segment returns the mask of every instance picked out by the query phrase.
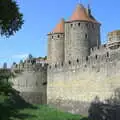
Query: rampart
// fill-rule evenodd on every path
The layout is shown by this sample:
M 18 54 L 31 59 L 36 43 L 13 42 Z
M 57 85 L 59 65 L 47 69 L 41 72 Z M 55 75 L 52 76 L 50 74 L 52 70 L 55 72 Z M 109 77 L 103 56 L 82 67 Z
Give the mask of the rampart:
M 97 96 L 103 101 L 108 98 L 111 97 L 115 89 L 120 87 L 120 79 L 119 81 L 120 75 L 120 49 L 112 50 L 112 51 L 108 49 L 105 50 L 97 52 L 97 49 L 93 51 L 93 53 L 89 56 L 81 59 L 77 58 L 76 57 L 76 61 L 68 61 L 67 63 L 63 63 L 51 65 L 49 65 L 48 70 L 48 74 L 47 78 L 48 82 L 47 91 L 47 98 L 48 104 L 52 104 L 66 111 L 77 113 L 87 114 L 88 109 L 90 104 L 94 99 Z
M 13 88 L 14 88 L 20 92 L 20 94 L 27 102 L 37 104 L 37 103 L 40 104 L 46 104 L 47 102 L 47 64 L 41 64 L 37 63 L 39 64 L 34 63 L 36 64 L 28 63 L 23 63 L 21 64 L 15 64 L 12 68 L 12 70 L 15 74 L 15 78 L 11 78 L 13 79 L 11 80 L 13 83 Z

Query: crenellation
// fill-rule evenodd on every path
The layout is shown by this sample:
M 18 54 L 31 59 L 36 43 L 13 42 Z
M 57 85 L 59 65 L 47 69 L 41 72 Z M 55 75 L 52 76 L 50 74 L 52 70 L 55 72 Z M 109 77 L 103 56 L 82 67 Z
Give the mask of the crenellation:
M 116 61 L 116 58 L 120 59 L 120 53 L 116 51 L 112 52 L 114 51 L 110 52 L 106 51 L 106 52 L 101 55 L 102 54 L 97 54 L 84 57 L 80 58 L 75 59 L 77 60 L 71 61 L 69 60 L 68 62 L 64 62 L 62 66 L 61 63 L 57 64 L 50 65 L 48 68 L 48 72 L 51 71 L 51 72 L 54 71 L 52 72 L 65 71 L 70 70 L 81 69 L 81 72 L 83 69 L 83 71 L 87 68 L 95 68 L 92 66 L 96 66 L 96 69 L 100 69 L 100 64 L 104 64 L 103 63 L 105 64 L 110 63 Z

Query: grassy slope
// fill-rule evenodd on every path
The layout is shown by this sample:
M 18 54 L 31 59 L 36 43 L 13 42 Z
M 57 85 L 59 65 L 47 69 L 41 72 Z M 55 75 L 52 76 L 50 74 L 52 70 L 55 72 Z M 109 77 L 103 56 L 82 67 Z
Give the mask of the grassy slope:
M 66 112 L 59 111 L 53 108 L 51 108 L 46 105 L 42 106 L 40 105 L 38 106 L 34 109 L 31 108 L 30 110 L 30 108 L 26 109 L 20 111 L 21 115 L 23 115 L 24 115 L 23 117 L 21 116 L 21 119 L 19 120 L 23 119 L 21 120 L 88 120 L 84 118 L 83 118 L 79 115 L 75 115 L 68 113 L 64 113 Z M 17 118 L 16 120 L 18 120 Z

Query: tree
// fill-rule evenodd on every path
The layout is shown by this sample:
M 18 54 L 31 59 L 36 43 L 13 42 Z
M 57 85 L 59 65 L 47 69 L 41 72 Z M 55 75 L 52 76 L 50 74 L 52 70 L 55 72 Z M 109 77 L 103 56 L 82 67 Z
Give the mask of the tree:
M 16 32 L 20 30 L 24 22 L 23 18 L 23 14 L 21 13 L 20 13 L 18 5 L 16 2 L 17 1 L 11 0 L 0 0 L 0 35 L 3 36 L 10 37 L 10 36 L 15 34 Z M 18 110 L 14 109 L 13 104 L 13 99 L 10 98 L 17 92 L 12 88 L 12 86 L 8 81 L 8 80 L 11 76 L 11 71 L 7 69 L 6 70 L 7 64 L 4 64 L 4 68 L 6 69 L 0 69 L 0 120 L 9 120 L 12 115 L 13 118 L 15 114 L 16 116 L 17 111 Z
M 17 110 L 13 108 L 12 103 L 13 105 L 13 102 L 11 98 L 11 97 L 15 92 L 15 91 L 12 87 L 12 85 L 8 82 L 8 78 L 13 74 L 9 71 L 11 70 L 3 69 L 1 69 L 0 72 L 0 120 L 9 120 L 11 116 L 14 116 L 17 112 Z
M 23 15 L 24 14 L 20 13 L 18 5 L 16 2 L 17 1 L 11 0 L 0 0 L 0 35 L 3 36 L 3 35 L 7 37 L 12 36 L 10 35 L 15 35 L 13 34 L 20 30 L 24 22 L 23 17 Z
M 28 56 L 28 60 L 34 59 L 33 58 L 32 54 L 29 54 Z

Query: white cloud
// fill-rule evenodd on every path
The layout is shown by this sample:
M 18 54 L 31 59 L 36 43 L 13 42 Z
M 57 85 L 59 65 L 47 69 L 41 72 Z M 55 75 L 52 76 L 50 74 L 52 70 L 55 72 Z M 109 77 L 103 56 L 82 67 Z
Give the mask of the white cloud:
M 22 59 L 26 59 L 28 56 L 28 54 L 17 54 L 15 55 L 14 55 L 10 58 Z

